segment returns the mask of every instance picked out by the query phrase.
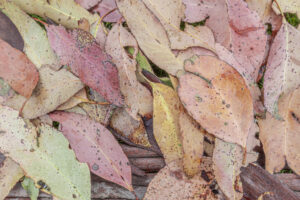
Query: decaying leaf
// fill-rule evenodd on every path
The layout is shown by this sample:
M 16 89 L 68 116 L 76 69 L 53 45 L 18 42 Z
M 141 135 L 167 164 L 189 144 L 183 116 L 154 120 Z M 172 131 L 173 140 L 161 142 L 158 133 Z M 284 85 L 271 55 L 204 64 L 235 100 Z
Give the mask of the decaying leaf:
M 200 56 L 199 58 L 195 57 L 186 62 L 185 68 L 188 73 L 180 77 L 180 85 L 178 89 L 178 94 L 186 109 L 197 122 L 210 133 L 217 137 L 226 141 L 238 144 L 245 147 L 253 115 L 253 105 L 250 93 L 241 75 L 229 65 L 222 61 L 210 56 Z
M 185 112 L 181 112 L 179 118 L 180 132 L 182 144 L 183 152 L 183 169 L 185 173 L 188 177 L 192 177 L 198 173 L 200 172 L 200 165 L 203 153 L 204 145 L 203 146 L 204 139 L 204 135 L 203 130 L 201 130 L 199 125 Z
M 48 113 L 56 109 L 60 105 L 65 102 L 69 99 L 81 89 L 84 87 L 80 80 L 71 73 L 65 69 L 62 69 L 58 71 L 54 71 L 47 67 L 42 67 L 39 71 L 40 76 L 40 80 L 37 86 L 32 95 L 28 100 L 23 109 L 22 114 L 25 118 L 33 119 Z M 16 95 L 6 101 L 5 104 L 19 111 L 23 104 L 26 100 L 22 95 Z
M 176 200 L 180 199 L 184 200 L 201 199 L 213 200 L 218 198 L 211 192 L 208 182 L 202 178 L 200 174 L 195 176 L 190 180 L 183 172 L 181 165 L 181 160 L 175 160 L 170 163 L 162 169 L 161 169 L 150 183 L 147 189 L 144 199 L 147 200 L 156 200 L 161 199 Z M 203 163 L 207 163 L 210 162 L 210 167 L 212 162 L 208 158 L 203 160 Z M 201 169 L 211 173 L 211 168 L 206 168 L 202 167 Z
M 88 10 L 89 9 L 97 5 L 98 3 L 102 1 L 103 0 L 75 0 L 75 2 L 82 6 L 84 8 Z
M 134 143 L 139 144 L 145 146 L 150 146 L 145 128 L 142 120 L 141 117 L 140 117 L 136 119 L 132 118 L 124 108 L 120 108 L 116 109 L 111 118 L 110 122 L 110 126 L 119 134 L 124 136 Z
M 117 8 L 115 0 L 102 0 L 93 10 L 94 12 L 98 12 L 101 17 L 105 15 L 107 13 L 113 10 L 114 9 L 116 9 L 116 10 L 110 13 L 110 14 L 103 18 L 103 21 L 108 22 L 118 22 L 122 17 L 122 16 L 117 9 Z
M 300 32 L 285 21 L 277 34 L 271 47 L 265 74 L 264 79 L 264 104 L 268 111 L 273 115 L 278 117 L 278 98 L 283 94 L 287 94 L 297 88 L 300 84 L 300 47 L 299 49 L 300 41 Z
M 160 21 L 160 22 L 164 27 L 168 35 L 170 42 L 171 49 L 185 49 L 189 47 L 196 46 L 202 47 L 210 50 L 214 51 L 214 43 L 215 43 L 213 34 L 210 29 L 205 26 L 201 26 L 196 28 L 190 25 L 185 25 L 184 31 L 180 31 L 180 24 L 184 14 L 183 5 L 181 0 L 166 0 L 162 1 L 158 0 L 142 0 L 146 5 L 156 16 Z
M 96 121 L 106 126 L 107 126 L 112 115 L 114 110 L 113 106 L 109 105 L 102 105 L 86 103 L 82 103 L 78 105 L 88 114 L 89 118 L 90 117 Z
M 82 200 L 90 199 L 91 191 L 90 174 L 87 165 L 77 161 L 73 152 L 68 147 L 68 141 L 64 138 L 62 134 L 52 127 L 45 125 L 41 125 L 38 129 L 40 135 L 38 138 L 35 127 L 31 124 L 25 122 L 22 118 L 18 117 L 18 112 L 8 107 L 2 106 L 0 108 L 0 129 L 2 134 L 0 136 L 0 150 L 7 156 L 11 158 L 21 166 L 27 176 L 33 179 L 38 186 L 45 192 L 50 193 L 63 200 L 79 199 Z
M 39 189 L 35 186 L 35 184 L 33 180 L 27 177 L 26 176 L 22 182 L 21 181 L 22 186 L 26 191 L 31 200 L 37 200 L 38 198 L 39 193 Z
M 1 181 L 0 188 L 0 199 L 5 199 L 5 198 L 9 193 L 10 191 L 20 179 L 24 176 L 24 172 L 23 171 L 18 164 L 9 158 L 6 158 L 0 165 L 0 183 Z
M 147 57 L 154 63 L 161 68 L 165 70 L 172 75 L 176 75 L 178 70 L 183 70 L 183 62 L 175 57 L 170 48 L 169 40 L 167 35 L 163 27 L 155 17 L 140 0 L 117 0 L 117 5 L 121 13 L 125 19 L 132 33 L 135 37 L 140 47 Z
M 165 160 L 167 164 L 174 160 L 179 159 L 183 157 L 182 146 L 180 139 L 180 135 L 179 118 L 180 114 L 183 110 L 181 103 L 177 94 L 172 88 L 167 86 L 160 83 L 151 83 L 154 98 L 153 101 L 153 132 L 156 140 L 164 156 Z
M 7 43 L 4 40 L 0 39 L 0 47 L 1 51 L 0 58 L 0 76 L 16 91 L 24 97 L 29 98 L 33 91 L 36 86 L 39 79 L 39 75 L 34 65 L 27 57 L 24 53 L 12 47 Z
M 0 11 L 0 38 L 5 41 L 9 44 L 14 48 L 19 49 L 17 50 L 23 51 L 24 46 L 24 42 L 18 30 L 14 24 L 4 13 Z
M 84 88 L 82 89 L 78 92 L 66 102 L 61 105 L 57 108 L 55 109 L 58 110 L 66 110 L 74 107 L 83 102 L 84 102 L 88 101 L 87 94 L 86 95 L 86 91 Z
M 281 120 L 275 118 L 269 113 L 267 113 L 266 118 L 259 120 L 260 133 L 259 136 L 263 146 L 266 158 L 266 168 L 270 173 L 279 172 L 285 165 L 285 159 L 289 166 L 295 173 L 300 174 L 300 159 L 299 155 L 300 149 L 299 143 L 300 137 L 299 139 L 300 124 L 299 120 L 300 112 L 300 88 L 299 88 L 287 94 L 284 94 L 279 100 L 279 113 L 283 119 Z
M 152 114 L 153 107 L 152 103 L 153 99 L 151 94 L 149 90 L 140 83 L 138 81 L 136 75 L 136 62 L 135 58 L 130 58 L 124 48 L 124 47 L 128 46 L 132 46 L 137 47 L 137 43 L 131 34 L 124 28 L 120 24 L 116 24 L 111 30 L 108 35 L 106 45 L 106 52 L 111 56 L 113 61 L 116 65 L 118 71 L 120 83 L 120 89 L 124 97 L 126 105 L 127 105 L 126 109 L 130 115 L 134 118 L 138 118 L 138 113 L 142 116 L 151 116 Z
M 297 0 L 277 0 L 278 5 L 279 3 L 280 8 L 280 9 L 279 10 L 277 3 L 273 1 L 272 7 L 274 11 L 278 14 L 282 14 L 280 12 L 280 10 L 285 13 L 295 13 L 300 19 L 300 2 Z M 298 26 L 298 30 L 300 30 L 300 26 Z
M 88 163 L 90 169 L 94 174 L 118 184 L 126 188 L 131 191 L 133 190 L 131 183 L 131 170 L 128 159 L 117 141 L 109 131 L 102 125 L 90 119 L 86 116 L 74 113 L 60 112 L 56 112 L 49 115 L 54 121 L 58 121 L 61 125 L 61 129 L 64 135 L 69 141 L 72 148 L 74 150 L 79 161 Z
M 105 54 L 90 33 L 84 31 L 79 29 L 74 29 L 68 33 L 65 28 L 61 26 L 48 26 L 47 29 L 48 34 L 50 43 L 56 54 L 59 56 L 61 64 L 65 64 L 70 65 L 72 72 L 78 76 L 81 80 L 84 83 L 102 95 L 105 99 L 114 104 L 118 106 L 123 105 L 123 100 L 122 96 L 120 92 L 119 83 L 118 72 L 116 68 L 112 62 L 107 54 Z M 68 45 L 68 49 L 64 48 Z
M 49 44 L 45 30 L 39 25 L 31 18 L 19 8 L 10 1 L 4 0 L 0 0 L 0 10 L 9 17 L 12 22 L 14 23 L 21 35 L 24 41 L 24 52 L 36 67 L 39 68 L 44 65 L 48 65 L 55 69 L 59 69 L 58 61 L 54 53 Z

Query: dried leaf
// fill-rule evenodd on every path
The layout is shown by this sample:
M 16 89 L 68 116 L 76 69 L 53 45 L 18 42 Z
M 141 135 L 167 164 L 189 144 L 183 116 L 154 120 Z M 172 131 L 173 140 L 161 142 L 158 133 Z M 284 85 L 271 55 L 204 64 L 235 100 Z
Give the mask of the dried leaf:
M 266 119 L 259 120 L 260 133 L 259 136 L 263 146 L 266 158 L 266 170 L 271 173 L 278 172 L 285 166 L 285 159 L 291 168 L 295 173 L 300 174 L 300 159 L 299 154 L 300 150 L 299 141 L 299 137 L 300 125 L 299 121 L 300 111 L 300 87 L 290 93 L 283 95 L 279 100 L 279 113 L 283 118 L 282 120 L 276 119 L 269 113 L 266 114 Z
M 5 41 L 9 44 L 14 48 L 19 49 L 17 50 L 23 51 L 24 46 L 24 42 L 18 30 L 14 24 L 4 13 L 0 11 L 0 38 Z
M 102 1 L 103 0 L 75 0 L 75 2 L 82 6 L 84 8 L 88 10 L 89 9 L 97 5 L 98 3 Z
M 12 47 L 7 43 L 4 40 L 0 39 L 0 47 L 1 51 L 0 58 L 1 62 L 0 63 L 0 76 L 16 91 L 24 97 L 29 98 L 33 91 L 36 86 L 39 79 L 39 75 L 34 65 L 27 57 L 27 56 L 20 51 Z
M 180 131 L 183 150 L 183 169 L 185 173 L 188 177 L 192 177 L 198 173 L 200 172 L 200 165 L 202 158 L 204 146 L 203 145 L 204 139 L 204 135 L 203 130 L 201 130 L 199 125 L 186 113 L 185 112 L 181 112 L 179 118 Z
M 58 110 L 66 110 L 74 107 L 83 102 L 86 102 L 88 100 L 86 92 L 86 91 L 84 88 L 82 89 L 78 92 L 66 102 L 61 105 L 57 108 L 55 109 Z
M 124 136 L 134 143 L 139 144 L 145 146 L 151 146 L 148 140 L 147 133 L 144 126 L 142 119 L 140 117 L 136 119 L 132 118 L 125 109 L 121 108 L 117 109 L 116 109 L 110 120 L 110 126 L 119 134 Z
M 10 191 L 20 179 L 24 176 L 24 172 L 23 171 L 18 164 L 9 158 L 7 158 L 1 163 L 0 168 L 0 182 L 1 180 L 0 189 L 0 199 L 5 199 L 5 198 L 9 193 Z
M 282 12 L 287 13 L 295 13 L 298 17 L 299 19 L 300 15 L 300 2 L 297 0 L 277 0 L 277 4 L 278 3 Z M 277 14 L 281 14 L 276 3 L 276 2 L 273 2 L 272 8 Z M 300 30 L 300 26 L 298 26 L 298 30 Z
M 116 68 L 109 58 L 107 54 L 105 54 L 90 33 L 84 31 L 79 29 L 74 29 L 68 33 L 65 28 L 61 26 L 47 26 L 47 30 L 50 43 L 56 54 L 59 56 L 61 64 L 65 64 L 70 65 L 72 72 L 80 78 L 82 82 L 98 92 L 100 94 L 107 100 L 112 103 L 118 106 L 123 105 L 123 100 L 122 96 L 120 92 L 119 83 L 118 72 Z M 64 48 L 68 45 L 68 49 Z
M 115 0 L 102 0 L 93 10 L 94 12 L 98 12 L 101 17 L 103 16 L 107 13 L 113 10 L 113 9 L 117 9 L 116 3 Z M 108 22 L 118 22 L 122 17 L 118 10 L 116 10 L 114 11 L 105 17 L 104 16 L 103 21 Z
M 185 107 L 191 115 L 202 127 L 215 136 L 228 142 L 236 143 L 244 147 L 246 146 L 246 142 L 253 115 L 253 106 L 250 93 L 243 79 L 237 71 L 224 62 L 214 57 L 208 56 L 200 56 L 199 58 L 195 58 L 188 61 L 186 63 L 185 69 L 190 73 L 180 76 L 180 86 L 178 90 L 179 96 Z
M 175 57 L 170 48 L 169 40 L 165 31 L 163 27 L 157 20 L 153 14 L 146 8 L 142 1 L 138 0 L 117 0 L 117 5 L 121 13 L 125 19 L 132 33 L 135 37 L 140 47 L 147 57 L 154 63 L 161 68 L 165 70 L 172 75 L 176 75 L 178 70 L 183 70 L 183 62 Z
M 152 103 L 153 99 L 151 94 L 149 90 L 137 81 L 136 72 L 136 62 L 134 58 L 132 59 L 130 58 L 124 48 L 124 47 L 128 46 L 132 46 L 137 47 L 137 43 L 131 34 L 119 24 L 116 24 L 111 30 L 108 35 L 106 45 L 106 52 L 110 55 L 118 70 L 120 82 L 120 89 L 125 99 L 125 102 L 127 106 L 126 109 L 131 116 L 136 119 L 138 118 L 138 113 L 142 116 L 147 116 L 152 115 L 153 107 Z
M 103 178 L 118 184 L 126 188 L 131 191 L 133 190 L 131 183 L 131 169 L 127 158 L 117 141 L 109 131 L 102 125 L 94 121 L 83 115 L 73 113 L 61 112 L 56 112 L 49 115 L 53 120 L 58 121 L 61 125 L 61 129 L 64 135 L 69 141 L 71 146 L 75 152 L 79 161 L 88 163 L 90 170 L 95 174 Z
M 300 84 L 300 51 L 299 47 L 300 43 L 300 32 L 285 21 L 277 34 L 271 47 L 265 74 L 264 79 L 264 104 L 268 111 L 274 116 L 278 117 L 278 99 L 282 94 L 286 94 L 292 91 L 297 88 Z
M 156 16 L 164 27 L 168 35 L 170 41 L 171 49 L 185 49 L 189 47 L 196 46 L 202 47 L 210 50 L 214 52 L 214 43 L 215 43 L 213 34 L 210 29 L 205 26 L 201 26 L 196 28 L 190 25 L 185 25 L 184 31 L 180 31 L 180 26 L 181 20 L 184 14 L 183 5 L 181 0 L 166 0 L 162 1 L 158 0 L 142 0 L 146 5 Z
M 50 70 L 48 67 L 44 67 L 39 70 L 40 80 L 37 86 L 32 95 L 28 100 L 23 109 L 22 115 L 26 118 L 33 119 L 40 116 L 44 115 L 56 109 L 60 105 L 65 102 L 69 99 L 81 89 L 83 88 L 83 85 L 78 78 L 68 71 L 64 69 L 57 71 Z M 23 104 L 27 100 L 22 96 L 16 95 L 5 102 L 6 105 L 11 107 L 19 111 Z
M 50 193 L 63 200 L 77 199 L 84 200 L 92 198 L 90 192 L 91 190 L 90 175 L 87 165 L 77 161 L 73 152 L 68 147 L 69 144 L 62 134 L 52 127 L 46 125 L 42 125 L 38 128 L 40 135 L 37 139 L 36 128 L 31 124 L 26 124 L 22 118 L 18 117 L 18 112 L 8 107 L 2 106 L 0 108 L 0 129 L 2 133 L 0 136 L 0 150 L 7 156 L 11 158 L 21 166 L 27 176 L 33 179 L 36 185 L 39 185 L 44 192 Z
M 180 113 L 183 109 L 178 96 L 176 92 L 172 88 L 162 84 L 158 83 L 151 83 L 154 98 L 153 103 L 153 129 L 155 138 L 164 156 L 165 160 L 167 164 L 174 160 L 179 159 L 183 157 L 182 146 L 180 139 L 179 119 Z
M 199 174 L 191 179 L 184 175 L 181 165 L 181 160 L 176 160 L 171 162 L 157 173 L 148 186 L 147 191 L 145 195 L 144 200 L 156 200 L 161 199 L 176 200 L 180 199 L 184 200 L 201 199 L 205 199 L 210 200 L 217 199 L 210 189 L 208 184 Z M 211 173 L 211 168 L 204 168 L 205 171 L 210 171 Z M 202 162 L 211 162 L 211 160 L 207 159 Z
M 12 22 L 14 23 L 21 35 L 24 41 L 24 52 L 36 67 L 39 68 L 44 65 L 48 65 L 52 67 L 52 68 L 56 70 L 60 68 L 58 61 L 56 57 L 49 44 L 47 36 L 45 30 L 39 25 L 30 17 L 19 8 L 10 1 L 4 0 L 0 0 L 0 10 L 9 17 Z
M 86 103 L 81 103 L 79 106 L 87 113 L 89 117 L 90 117 L 96 121 L 106 126 L 107 126 L 112 115 L 114 110 L 113 106 L 109 105 L 102 105 Z
M 35 186 L 35 184 L 33 180 L 27 177 L 25 177 L 25 179 L 21 182 L 22 186 L 26 191 L 31 200 L 37 200 L 38 198 L 39 193 L 39 189 Z

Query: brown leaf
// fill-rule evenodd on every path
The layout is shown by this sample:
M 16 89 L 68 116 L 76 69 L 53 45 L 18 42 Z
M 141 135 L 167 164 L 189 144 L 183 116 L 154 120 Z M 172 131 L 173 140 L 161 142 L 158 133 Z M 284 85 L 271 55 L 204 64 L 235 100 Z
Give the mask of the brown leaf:
M 16 91 L 24 97 L 29 98 L 37 84 L 39 79 L 39 75 L 37 70 L 33 63 L 29 60 L 25 54 L 18 50 L 12 47 L 7 43 L 4 40 L 0 39 L 0 47 L 1 51 L 0 58 L 1 62 L 0 63 L 0 76 Z
M 253 106 L 250 93 L 243 79 L 238 72 L 229 65 L 222 61 L 210 56 L 201 56 L 190 60 L 187 60 L 185 68 L 188 72 L 180 77 L 180 86 L 178 90 L 178 93 L 183 104 L 191 115 L 202 127 L 215 136 L 228 142 L 235 143 L 245 148 L 249 130 L 251 125 L 253 116 Z
M 278 172 L 285 166 L 285 159 L 291 168 L 295 173 L 300 174 L 300 159 L 299 154 L 300 150 L 299 141 L 300 121 L 299 123 L 300 115 L 300 87 L 292 92 L 283 96 L 279 100 L 279 113 L 283 118 L 282 120 L 276 119 L 269 113 L 266 114 L 266 119 L 259 120 L 260 133 L 259 136 L 263 146 L 266 158 L 266 170 L 271 173 Z
M 51 46 L 59 57 L 62 65 L 70 65 L 72 72 L 78 76 L 81 80 L 84 83 L 102 95 L 105 99 L 114 104 L 118 106 L 123 106 L 123 100 L 122 96 L 120 92 L 118 75 L 118 71 L 114 65 L 111 61 L 107 54 L 104 53 L 91 34 L 79 29 L 75 29 L 69 32 L 67 32 L 65 28 L 61 26 L 52 26 L 47 26 L 47 30 L 50 43 Z M 68 46 L 67 49 L 64 47 Z
M 0 11 L 0 38 L 5 41 L 9 44 L 14 48 L 19 49 L 17 50 L 23 51 L 24 46 L 24 42 L 18 30 L 14 24 L 4 13 Z

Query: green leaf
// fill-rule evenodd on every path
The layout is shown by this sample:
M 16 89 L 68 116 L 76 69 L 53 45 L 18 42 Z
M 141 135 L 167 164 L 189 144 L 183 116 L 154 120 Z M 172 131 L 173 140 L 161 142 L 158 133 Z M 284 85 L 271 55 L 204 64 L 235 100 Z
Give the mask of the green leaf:
M 285 17 L 289 24 L 290 24 L 296 28 L 297 28 L 300 23 L 300 19 L 298 17 L 296 13 L 290 13 L 286 12 L 288 13 L 284 13 Z
M 39 194 L 39 190 L 35 185 L 33 180 L 27 177 L 25 177 L 25 178 L 21 183 L 22 187 L 25 189 L 31 200 L 37 200 Z
M 35 185 L 39 186 L 42 191 L 49 193 L 62 200 L 70 200 L 74 199 L 79 200 L 87 200 L 91 198 L 91 184 L 89 168 L 86 164 L 80 163 L 77 161 L 73 151 L 69 149 L 69 143 L 64 137 L 62 133 L 47 125 L 42 125 L 38 127 L 39 135 L 36 128 L 30 122 L 26 123 L 23 119 L 18 116 L 18 112 L 8 107 L 2 106 L 0 108 L 0 142 L 1 152 L 19 164 L 27 176 L 34 180 Z M 38 139 L 39 146 L 36 144 Z

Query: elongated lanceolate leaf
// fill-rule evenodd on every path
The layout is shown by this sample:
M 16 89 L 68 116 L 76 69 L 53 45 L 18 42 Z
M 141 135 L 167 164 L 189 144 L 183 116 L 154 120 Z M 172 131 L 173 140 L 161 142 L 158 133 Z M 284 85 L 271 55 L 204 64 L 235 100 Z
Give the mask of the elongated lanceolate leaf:
M 118 184 L 126 188 L 131 191 L 133 190 L 131 183 L 131 169 L 127 158 L 117 141 L 109 131 L 102 125 L 90 119 L 86 116 L 74 113 L 60 112 L 56 112 L 49 115 L 54 121 L 58 121 L 61 125 L 61 129 L 66 138 L 68 139 L 73 150 L 74 150 L 79 161 L 88 163 L 90 169 L 94 174 Z
M 29 123 L 27 124 L 23 119 L 18 116 L 18 112 L 8 107 L 2 106 L 0 108 L 0 128 L 1 132 L 0 139 L 0 149 L 2 153 L 11 158 L 21 166 L 27 176 L 34 180 L 36 185 L 46 192 L 54 195 L 62 200 L 68 200 L 75 199 L 86 200 L 91 198 L 91 183 L 89 170 L 86 164 L 80 163 L 76 160 L 75 155 L 68 147 L 69 144 L 62 134 L 52 127 L 45 125 L 38 126 L 38 130 L 41 136 L 37 137 L 36 127 Z

